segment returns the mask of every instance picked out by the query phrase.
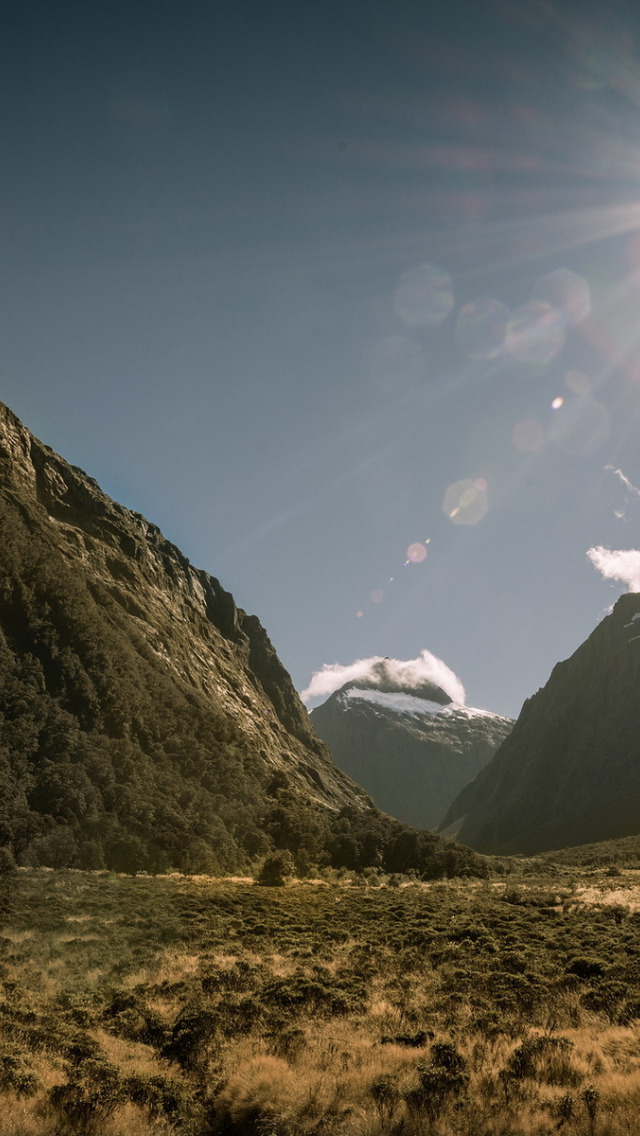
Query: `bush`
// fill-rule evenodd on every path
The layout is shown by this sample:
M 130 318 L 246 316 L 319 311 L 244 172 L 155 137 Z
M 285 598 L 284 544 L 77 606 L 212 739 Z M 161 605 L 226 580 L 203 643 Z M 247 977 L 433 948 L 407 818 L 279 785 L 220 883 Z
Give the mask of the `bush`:
M 579 956 L 573 958 L 568 965 L 566 969 L 566 973 L 584 980 L 600 977 L 605 973 L 605 965 L 600 959 L 588 956 Z
M 469 1077 L 466 1071 L 466 1062 L 453 1045 L 446 1043 L 437 1043 L 432 1046 L 431 1061 L 428 1065 L 418 1064 L 417 1069 L 419 1080 L 418 1086 L 406 1092 L 404 1098 L 410 1111 L 427 1116 L 432 1121 L 438 1117 L 451 1097 L 459 1097 L 466 1091 L 469 1081 Z
M 505 1071 L 508 1076 L 516 1080 L 522 1080 L 526 1078 L 535 1079 L 542 1083 L 563 1086 L 578 1085 L 580 1078 L 580 1074 L 571 1063 L 569 1055 L 573 1044 L 568 1038 L 543 1035 L 525 1039 L 520 1046 L 515 1049 Z
M 38 1091 L 39 1085 L 36 1076 L 23 1068 L 22 1055 L 17 1050 L 0 1052 L 0 1092 L 12 1091 L 20 1096 L 32 1096 Z
M 65 1084 L 55 1086 L 50 1090 L 49 1099 L 54 1109 L 68 1124 L 74 1130 L 86 1133 L 104 1121 L 122 1102 L 124 1097 L 117 1067 L 106 1061 L 98 1059 L 85 1061 L 79 1071 L 73 1070 L 73 1079 Z
M 159 1075 L 147 1076 L 138 1074 L 128 1077 L 123 1083 L 123 1092 L 131 1101 L 148 1109 L 150 1116 L 154 1121 L 164 1117 L 171 1123 L 182 1123 L 185 1116 L 194 1111 L 193 1095 L 189 1087 L 176 1080 Z
M 370 1091 L 380 1118 L 381 1123 L 391 1122 L 401 1099 L 400 1093 L 393 1077 L 384 1075 L 377 1078 L 370 1086 Z
M 196 1070 L 201 1063 L 204 1053 L 216 1034 L 218 1023 L 217 1017 L 211 1012 L 194 1007 L 186 1007 L 179 1015 L 160 1053 L 167 1060 L 176 1062 L 185 1070 Z
M 293 875 L 294 865 L 291 854 L 287 851 L 279 850 L 266 857 L 257 879 L 257 883 L 262 886 L 279 887 L 285 886 L 286 880 Z

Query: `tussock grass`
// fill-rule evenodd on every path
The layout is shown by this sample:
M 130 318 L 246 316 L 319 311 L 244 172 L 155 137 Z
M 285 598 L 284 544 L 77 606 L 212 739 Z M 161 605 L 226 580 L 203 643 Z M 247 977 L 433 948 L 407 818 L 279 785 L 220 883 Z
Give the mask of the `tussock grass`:
M 298 883 L 272 890 L 242 882 L 24 870 L 3 881 L 0 971 L 0 1136 L 347 1136 L 637 1136 L 640 1126 L 640 919 L 635 909 L 639 873 L 621 869 L 614 878 L 578 866 L 540 867 L 530 862 L 506 880 L 367 887 L 345 880 L 333 886 Z

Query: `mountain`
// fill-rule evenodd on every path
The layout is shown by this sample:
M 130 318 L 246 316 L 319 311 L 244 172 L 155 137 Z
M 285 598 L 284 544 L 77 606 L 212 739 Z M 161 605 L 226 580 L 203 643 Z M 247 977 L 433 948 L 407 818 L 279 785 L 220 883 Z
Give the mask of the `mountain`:
M 448 694 L 432 681 L 409 687 L 395 681 L 382 662 L 369 679 L 347 683 L 310 714 L 314 730 L 327 744 L 337 765 L 367 789 L 379 807 L 406 822 L 417 827 L 435 828 L 443 818 L 456 795 L 491 758 L 512 727 L 512 721 L 486 711 L 470 708 L 452 701 Z
M 290 850 L 300 868 L 317 862 L 357 868 L 384 862 L 397 871 L 410 866 L 437 874 L 480 863 L 471 851 L 446 847 L 442 839 L 406 833 L 405 826 L 375 810 L 367 794 L 339 770 L 312 730 L 308 716 L 258 619 L 242 611 L 216 580 L 197 568 L 148 521 L 111 500 L 92 479 L 42 444 L 0 402 L 0 851 L 24 864 L 136 870 L 234 871 L 276 848 Z
M 619 599 L 612 611 L 569 659 L 557 664 L 544 688 L 525 703 L 513 731 L 491 761 L 452 803 L 441 829 L 484 852 L 527 854 L 640 834 L 640 594 L 626 594 Z

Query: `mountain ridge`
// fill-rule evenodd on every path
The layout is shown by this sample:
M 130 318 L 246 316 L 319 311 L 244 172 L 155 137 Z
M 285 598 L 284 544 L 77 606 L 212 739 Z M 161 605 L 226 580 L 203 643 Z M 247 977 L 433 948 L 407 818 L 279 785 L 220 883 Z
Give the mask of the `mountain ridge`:
M 640 593 L 621 595 L 614 607 L 570 658 L 556 664 L 546 685 L 525 702 L 513 730 L 489 764 L 458 795 L 439 829 L 486 853 L 533 854 L 557 848 L 615 839 L 640 833 Z
M 217 580 L 195 567 L 151 522 L 111 500 L 90 477 L 35 438 L 9 409 L 0 403 L 0 844 L 22 864 L 126 870 L 234 871 L 277 849 L 289 850 L 301 872 L 309 863 L 362 868 L 384 864 L 395 871 L 444 872 L 484 870 L 476 855 L 426 834 L 408 832 L 405 826 L 375 809 L 368 794 L 339 770 L 312 729 L 308 715 L 257 616 L 247 615 Z
M 326 742 L 337 764 L 369 791 L 377 805 L 405 822 L 420 827 L 435 828 L 460 790 L 492 756 L 513 725 L 511 720 L 457 703 L 435 683 L 425 684 L 421 694 L 412 683 L 383 684 L 365 679 L 349 681 L 311 712 L 311 720 L 320 737 Z
M 156 525 L 107 497 L 96 481 L 78 467 L 71 465 L 31 434 L 10 409 L 0 403 L 0 486 L 5 495 L 12 493 L 15 503 L 24 510 L 25 504 L 21 481 L 30 481 L 39 504 L 57 527 L 62 549 L 73 563 L 78 553 L 83 560 L 91 559 L 92 572 L 102 580 L 110 596 L 137 622 L 152 651 L 174 669 L 178 666 L 175 655 L 168 660 L 157 628 L 162 626 L 166 577 L 172 582 L 184 607 L 217 630 L 226 641 L 244 649 L 252 674 L 258 677 L 279 721 L 296 737 L 325 757 L 308 725 L 307 716 L 286 672 L 256 615 L 247 615 L 213 576 L 193 566 L 176 545 L 167 540 Z M 211 657 L 193 652 L 180 676 L 210 695 L 216 692 L 216 668 Z M 254 700 L 260 693 L 252 682 L 237 692 L 224 690 L 225 697 Z M 153 626 L 139 599 L 139 588 L 146 584 L 146 600 L 152 599 Z M 13 467 L 10 472 L 1 459 L 9 457 Z M 177 607 L 172 613 L 174 621 L 182 614 Z M 254 732 L 253 724 L 247 718 L 247 728 Z

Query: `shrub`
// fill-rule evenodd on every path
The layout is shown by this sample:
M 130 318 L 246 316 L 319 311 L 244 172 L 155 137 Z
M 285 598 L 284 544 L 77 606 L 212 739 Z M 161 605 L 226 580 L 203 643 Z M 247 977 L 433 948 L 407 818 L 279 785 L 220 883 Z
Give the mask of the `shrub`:
M 56 1085 L 50 1091 L 49 1098 L 53 1107 L 74 1130 L 84 1133 L 90 1131 L 98 1124 L 105 1120 L 123 1101 L 124 1097 L 117 1067 L 104 1060 L 87 1060 L 78 1071 L 73 1072 L 74 1079 L 62 1085 Z
M 600 1092 L 592 1086 L 588 1086 L 581 1092 L 581 1099 L 585 1107 L 589 1121 L 589 1128 L 591 1136 L 595 1130 L 595 1124 L 600 1097 Z
M 574 1118 L 575 1110 L 575 1099 L 572 1094 L 565 1094 L 554 1104 L 554 1111 L 559 1121 L 557 1127 L 560 1128 L 568 1121 Z
M 161 1052 L 163 1057 L 176 1062 L 185 1070 L 196 1069 L 201 1062 L 206 1046 L 212 1041 L 217 1029 L 217 1017 L 209 1011 L 187 1006 L 179 1015 Z
M 176 1080 L 159 1075 L 154 1076 L 132 1075 L 123 1082 L 123 1091 L 133 1103 L 147 1108 L 152 1119 L 155 1120 L 164 1116 L 171 1122 L 181 1124 L 187 1114 L 193 1110 L 194 1104 L 190 1088 Z
M 338 979 L 323 980 L 310 978 L 302 974 L 285 978 L 272 980 L 265 985 L 260 993 L 260 999 L 265 1005 L 291 1012 L 303 1011 L 309 1013 L 332 1015 L 342 1015 L 364 1012 L 367 1004 L 367 992 L 364 984 L 355 979 L 350 981 Z
M 266 857 L 257 879 L 257 883 L 262 886 L 279 887 L 285 886 L 286 880 L 293 875 L 294 867 L 292 856 L 288 851 L 281 850 L 273 853 Z
M 410 1111 L 426 1115 L 432 1122 L 439 1116 L 451 1096 L 459 1096 L 466 1090 L 469 1080 L 464 1059 L 451 1043 L 435 1043 L 431 1050 L 431 1060 L 428 1065 L 418 1064 L 417 1069 L 419 1080 L 418 1086 L 405 1093 L 404 1098 Z
M 566 969 L 566 973 L 584 980 L 603 976 L 605 969 L 605 965 L 599 959 L 588 956 L 577 956 L 570 961 Z
M 39 1085 L 37 1078 L 33 1073 L 26 1072 L 22 1066 L 22 1059 L 18 1051 L 5 1051 L 0 1053 L 0 1092 L 11 1091 L 20 1096 L 32 1096 L 38 1091 Z
M 580 1075 L 572 1065 L 568 1056 L 573 1043 L 565 1037 L 544 1036 L 526 1038 L 512 1054 L 505 1071 L 508 1076 L 516 1080 L 531 1078 L 550 1085 L 576 1085 L 580 1079 Z
M 393 1077 L 387 1075 L 378 1077 L 370 1086 L 370 1091 L 380 1118 L 381 1123 L 390 1123 L 401 1099 L 400 1093 Z
M 302 1053 L 307 1044 L 307 1037 L 304 1030 L 294 1026 L 273 1032 L 275 1033 L 266 1035 L 273 1038 L 273 1049 L 276 1056 L 293 1061 Z

